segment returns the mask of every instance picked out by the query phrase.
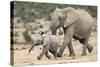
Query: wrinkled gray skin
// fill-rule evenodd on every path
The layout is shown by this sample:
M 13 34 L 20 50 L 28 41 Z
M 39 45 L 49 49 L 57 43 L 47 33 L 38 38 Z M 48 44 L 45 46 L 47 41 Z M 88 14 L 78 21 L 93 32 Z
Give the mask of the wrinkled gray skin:
M 29 49 L 29 54 L 34 47 L 35 46 L 41 45 L 42 44 L 43 45 L 43 49 L 41 53 L 37 58 L 40 60 L 43 56 L 45 54 L 48 59 L 52 58 L 51 57 L 48 53 L 48 51 L 52 53 L 55 59 L 57 56 L 58 49 L 60 45 L 59 46 L 60 42 L 59 44 L 59 39 L 54 35 L 43 34 L 43 35 L 38 34 L 34 36 L 33 41 L 32 47 Z
M 53 35 L 56 35 L 56 32 L 58 28 L 63 27 L 64 34 L 64 38 L 62 46 L 61 46 L 58 54 L 56 55 L 59 57 L 61 57 L 63 53 L 65 48 L 67 47 L 65 46 L 68 46 L 69 52 L 69 56 L 75 56 L 75 55 L 72 44 L 72 38 L 77 39 L 75 40 L 79 40 L 80 43 L 83 44 L 83 50 L 82 54 L 83 56 L 86 55 L 86 49 L 88 49 L 89 53 L 91 53 L 93 49 L 94 48 L 90 45 L 89 45 L 88 41 L 91 33 L 93 23 L 93 19 L 91 15 L 86 11 L 81 9 L 76 9 L 69 7 L 68 8 L 60 9 L 56 8 L 52 14 L 51 16 L 52 22 L 50 28 L 52 32 Z

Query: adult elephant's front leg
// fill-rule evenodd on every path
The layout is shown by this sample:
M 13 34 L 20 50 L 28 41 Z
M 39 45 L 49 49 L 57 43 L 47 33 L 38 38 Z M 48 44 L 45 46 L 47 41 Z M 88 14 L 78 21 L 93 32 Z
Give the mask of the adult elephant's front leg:
M 69 56 L 75 56 L 74 49 L 73 51 L 72 41 L 69 39 L 65 39 L 62 46 L 60 48 L 59 52 L 57 56 L 60 57 L 62 56 L 65 49 L 68 44 L 69 54 L 70 52 Z
M 68 46 L 70 54 L 70 56 L 73 52 L 74 54 L 73 48 L 71 42 L 70 44 L 72 37 L 71 33 L 70 35 L 71 32 L 67 32 L 69 33 L 65 33 L 63 44 L 60 46 L 60 48 L 59 52 L 57 56 L 60 57 L 62 56 L 64 51 L 66 47 L 67 46 Z
M 58 57 L 62 57 L 64 51 L 66 47 L 69 42 L 69 40 L 66 41 L 64 38 L 64 41 L 62 45 L 60 46 L 59 53 L 57 55 Z
M 69 52 L 69 56 L 75 56 L 74 49 L 73 51 L 72 41 L 70 41 L 68 45 Z
M 72 39 L 74 27 L 72 24 L 72 26 L 65 28 L 64 29 L 64 40 L 62 46 L 60 48 L 58 55 L 58 57 L 61 57 L 66 47 L 67 45 L 69 50 L 70 55 L 68 56 L 75 56 L 75 55 L 72 44 Z

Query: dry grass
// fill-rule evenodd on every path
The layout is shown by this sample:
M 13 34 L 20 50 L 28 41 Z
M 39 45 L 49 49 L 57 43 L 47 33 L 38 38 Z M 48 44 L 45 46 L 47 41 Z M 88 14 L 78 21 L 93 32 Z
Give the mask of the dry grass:
M 92 35 L 89 42 L 93 47 L 94 48 L 92 52 L 92 53 L 89 54 L 87 51 L 87 56 L 81 56 L 82 50 L 82 43 L 81 45 L 78 41 L 74 40 L 73 41 L 73 45 L 76 55 L 75 57 L 70 57 L 69 58 L 68 53 L 69 52 L 66 46 L 66 50 L 64 52 L 63 57 L 55 59 L 54 59 L 52 55 L 52 59 L 48 59 L 44 56 L 41 60 L 38 60 L 37 57 L 40 53 L 42 51 L 41 47 L 42 49 L 42 45 L 40 46 L 35 47 L 34 50 L 33 49 L 29 55 L 28 52 L 28 51 L 31 46 L 32 45 L 26 44 L 14 45 L 13 52 L 14 50 L 14 63 L 15 67 L 17 65 L 27 65 L 42 64 L 59 64 L 66 63 L 81 62 L 87 62 L 96 61 L 97 59 L 97 44 L 96 40 L 97 42 L 96 38 L 97 40 L 96 33 L 92 33 Z

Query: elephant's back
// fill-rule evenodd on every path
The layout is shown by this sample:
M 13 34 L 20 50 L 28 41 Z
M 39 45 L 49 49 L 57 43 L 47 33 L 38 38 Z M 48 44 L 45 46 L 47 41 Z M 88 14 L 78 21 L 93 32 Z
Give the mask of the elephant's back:
M 88 12 L 83 9 L 78 9 L 77 11 L 79 15 L 79 20 L 82 24 L 82 22 L 89 24 L 91 23 L 92 25 L 93 21 L 93 18 Z
M 52 41 L 53 42 L 59 43 L 60 42 L 59 38 L 55 35 L 50 35 L 50 38 Z
M 33 41 L 42 41 L 42 39 L 41 35 L 37 34 L 35 35 L 33 35 L 32 38 Z
M 56 35 L 50 35 L 52 34 L 48 35 L 50 34 L 45 34 L 43 35 L 44 39 L 48 39 L 50 42 L 55 43 L 53 42 L 58 43 L 59 43 L 60 40 L 59 39 Z
M 78 9 L 79 19 L 76 24 L 74 32 L 74 36 L 75 35 L 78 37 L 82 37 L 80 38 L 85 37 L 89 32 L 90 34 L 93 24 L 93 19 L 91 15 L 86 11 L 81 9 Z

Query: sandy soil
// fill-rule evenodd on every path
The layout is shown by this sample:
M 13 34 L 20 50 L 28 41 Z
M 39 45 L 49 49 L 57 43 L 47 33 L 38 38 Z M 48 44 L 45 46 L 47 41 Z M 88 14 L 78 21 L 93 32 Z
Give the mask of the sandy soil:
M 55 59 L 54 59 L 52 55 L 51 54 L 52 58 L 53 59 L 48 59 L 44 56 L 41 60 L 38 60 L 37 57 L 40 53 L 42 50 L 42 45 L 40 46 L 35 47 L 34 50 L 33 49 L 29 55 L 28 52 L 28 51 L 31 46 L 30 44 L 23 44 L 15 45 L 14 43 L 14 49 L 13 47 L 14 51 L 13 49 L 14 55 L 14 64 L 15 66 L 20 65 L 27 65 L 42 64 L 56 64 L 69 63 L 78 62 L 76 63 L 81 62 L 87 62 L 96 61 L 97 59 L 97 41 L 96 43 L 97 40 L 96 33 L 92 33 L 92 35 L 89 41 L 90 44 L 92 45 L 94 49 L 93 49 L 92 53 L 88 53 L 87 51 L 87 56 L 81 56 L 82 50 L 82 46 L 83 48 L 82 43 L 81 45 L 78 41 L 74 40 L 73 41 L 73 45 L 76 55 L 75 57 L 69 57 L 68 55 L 69 53 L 67 52 L 69 52 L 66 46 L 66 50 L 64 52 L 63 57 Z

